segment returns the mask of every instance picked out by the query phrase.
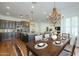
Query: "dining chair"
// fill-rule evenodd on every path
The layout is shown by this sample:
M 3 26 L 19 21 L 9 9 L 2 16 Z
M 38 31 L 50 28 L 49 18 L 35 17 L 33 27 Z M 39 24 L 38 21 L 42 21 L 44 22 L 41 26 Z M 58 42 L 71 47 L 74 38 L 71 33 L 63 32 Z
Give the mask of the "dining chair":
M 50 36 L 50 34 L 45 34 L 44 36 L 45 38 L 49 38 Z
M 76 47 L 75 52 L 75 56 L 79 56 L 79 35 L 75 38 L 77 38 Z
M 70 39 L 70 34 L 66 33 L 62 33 L 61 35 L 63 38 Z
M 77 39 L 75 39 L 72 46 L 71 44 L 67 50 L 63 50 L 60 54 L 59 56 L 71 56 L 75 55 L 75 51 Z
M 69 39 L 70 40 L 66 46 L 70 46 L 71 37 L 69 33 L 61 33 L 57 36 L 59 36 L 59 39 L 66 39 L 64 40 Z M 66 50 L 65 48 L 64 50 Z
M 38 41 L 43 39 L 43 35 L 39 35 L 35 36 L 35 41 Z
M 21 50 L 19 48 L 16 44 L 14 44 L 16 52 L 18 56 L 22 56 Z
M 64 49 L 66 51 L 71 51 L 71 49 L 75 41 L 75 39 L 78 39 L 74 37 L 75 36 L 70 37 L 70 34 L 66 33 L 64 33 L 63 32 L 62 37 L 64 36 L 65 39 L 69 39 L 70 40 Z
M 35 41 L 40 41 L 41 40 L 42 42 L 43 36 L 44 35 L 36 35 L 35 37 Z M 34 54 L 30 51 L 28 49 L 28 55 L 30 56 L 34 56 Z

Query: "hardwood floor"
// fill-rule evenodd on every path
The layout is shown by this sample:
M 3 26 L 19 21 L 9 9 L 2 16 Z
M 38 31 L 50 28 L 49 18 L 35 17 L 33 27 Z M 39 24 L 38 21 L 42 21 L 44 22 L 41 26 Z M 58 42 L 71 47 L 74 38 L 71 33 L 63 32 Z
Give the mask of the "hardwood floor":
M 22 55 L 22 56 L 27 56 L 27 48 L 26 48 L 26 43 L 22 41 L 20 39 L 16 39 L 14 42 L 10 40 L 4 41 L 3 42 L 0 42 L 0 56 L 21 56 Z M 19 52 L 21 52 L 20 55 L 19 55 Z M 17 48 L 19 49 L 19 52 L 18 51 Z M 16 47 L 18 47 L 16 48 Z M 16 45 L 16 46 L 15 46 Z

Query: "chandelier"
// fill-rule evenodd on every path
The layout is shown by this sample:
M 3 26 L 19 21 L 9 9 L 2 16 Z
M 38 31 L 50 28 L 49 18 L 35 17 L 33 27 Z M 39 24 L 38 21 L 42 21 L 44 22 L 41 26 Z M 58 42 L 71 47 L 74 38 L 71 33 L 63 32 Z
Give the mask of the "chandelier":
M 54 7 L 52 12 L 49 16 L 49 20 L 51 20 L 51 21 L 54 25 L 60 21 L 58 20 L 61 20 L 63 16 L 61 14 L 55 6 L 55 1 L 54 3 Z

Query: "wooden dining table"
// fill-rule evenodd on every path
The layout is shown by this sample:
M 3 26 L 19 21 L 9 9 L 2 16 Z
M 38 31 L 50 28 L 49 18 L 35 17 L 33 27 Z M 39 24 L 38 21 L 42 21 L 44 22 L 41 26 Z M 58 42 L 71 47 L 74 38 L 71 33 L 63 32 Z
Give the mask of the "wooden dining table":
M 58 56 L 61 52 L 66 46 L 69 42 L 71 40 L 69 39 L 64 39 L 66 40 L 62 39 L 60 41 L 64 44 L 60 46 L 58 46 L 53 44 L 53 43 L 55 40 L 50 39 L 47 41 L 36 41 L 32 40 L 32 41 L 27 43 L 26 45 L 28 49 L 28 54 L 29 56 L 29 51 L 30 51 L 36 56 Z M 42 49 L 37 49 L 36 50 L 35 45 L 39 43 L 47 43 L 48 45 L 48 46 Z

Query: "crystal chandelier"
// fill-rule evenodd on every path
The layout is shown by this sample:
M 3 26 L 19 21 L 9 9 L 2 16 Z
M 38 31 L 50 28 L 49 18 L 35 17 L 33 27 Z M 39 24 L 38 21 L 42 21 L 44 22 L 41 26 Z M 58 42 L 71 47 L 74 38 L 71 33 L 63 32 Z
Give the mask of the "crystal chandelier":
M 62 16 L 60 12 L 59 14 L 59 12 L 55 6 L 55 2 L 54 1 L 54 6 L 53 11 L 49 16 L 49 20 L 51 20 L 51 21 L 54 25 L 60 21 L 58 20 L 61 20 L 63 16 Z

